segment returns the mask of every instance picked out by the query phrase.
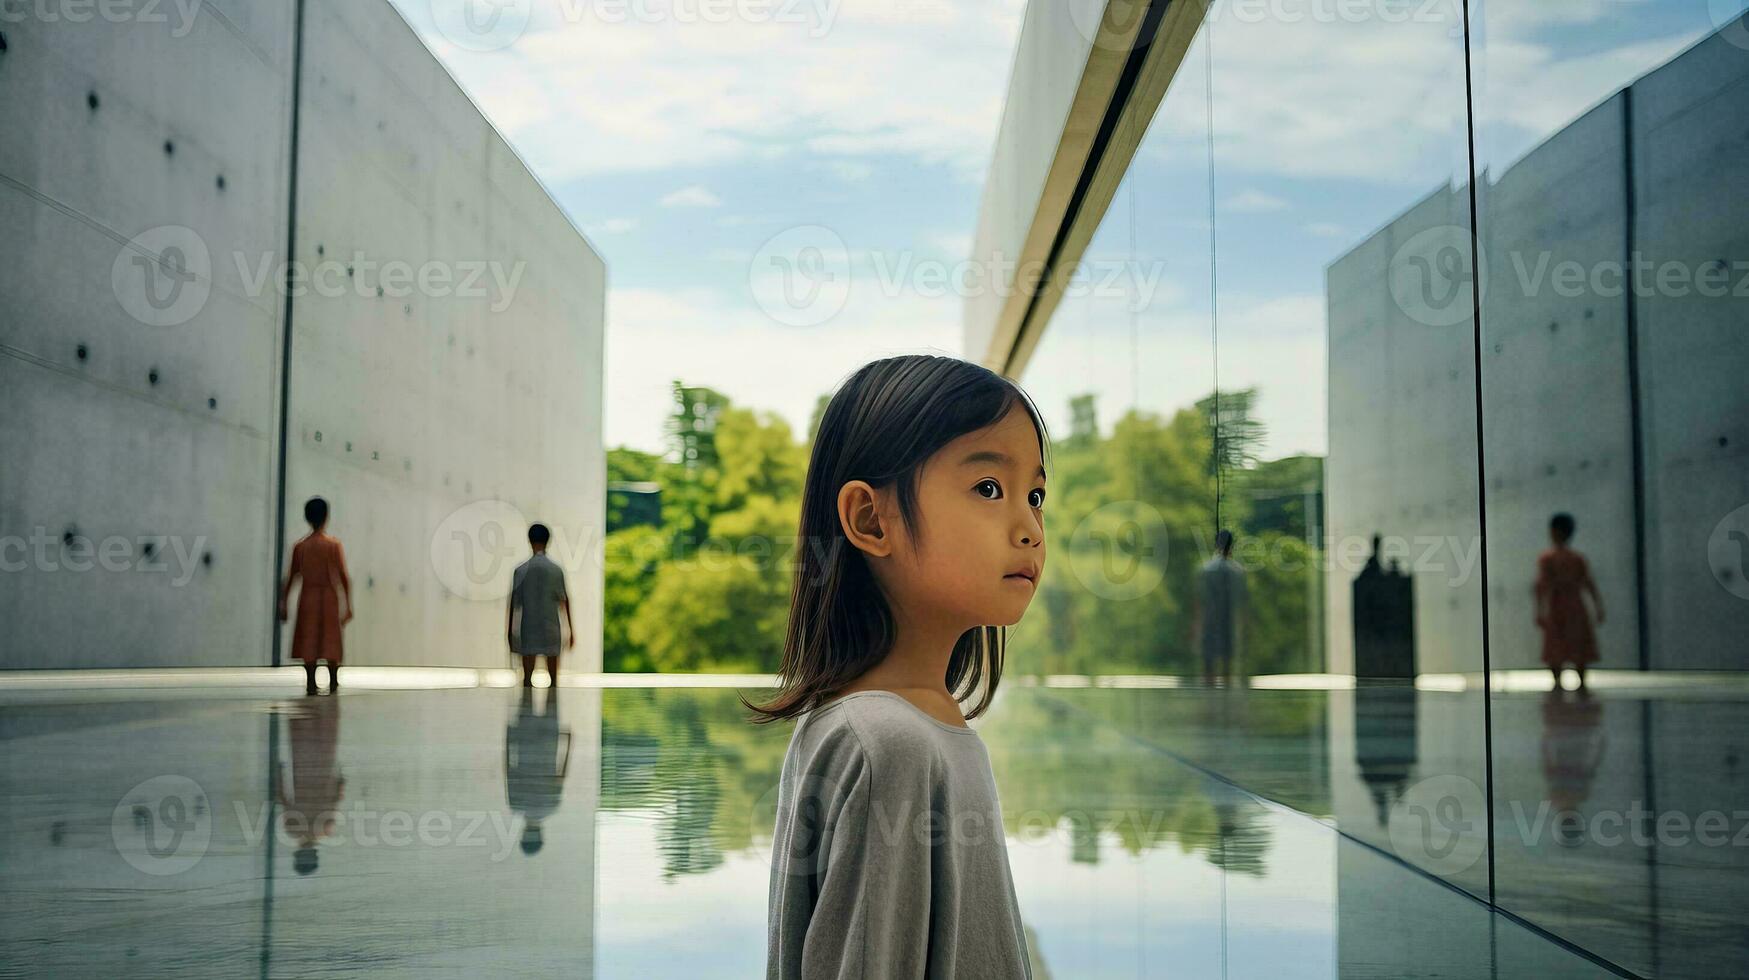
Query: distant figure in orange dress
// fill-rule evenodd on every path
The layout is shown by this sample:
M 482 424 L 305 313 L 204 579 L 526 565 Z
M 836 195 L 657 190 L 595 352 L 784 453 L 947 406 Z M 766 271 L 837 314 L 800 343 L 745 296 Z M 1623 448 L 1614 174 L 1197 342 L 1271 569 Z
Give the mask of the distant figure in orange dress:
M 1589 593 L 1596 608 L 1596 623 L 1601 626 L 1605 619 L 1603 603 L 1583 555 L 1567 546 L 1576 529 L 1574 519 L 1567 513 L 1556 513 L 1550 521 L 1549 532 L 1552 546 L 1539 556 L 1537 577 L 1533 589 L 1536 606 L 1536 622 L 1542 633 L 1542 662 L 1553 672 L 1555 688 L 1562 687 L 1560 673 L 1565 665 L 1572 664 L 1578 673 L 1578 690 L 1585 690 L 1585 667 L 1599 658 L 1590 612 L 1583 601 L 1583 593 Z
M 338 691 L 337 669 L 342 660 L 342 627 L 353 619 L 350 583 L 340 542 L 325 533 L 329 505 L 320 497 L 311 497 L 303 510 L 312 530 L 294 546 L 288 573 L 283 583 L 278 604 L 278 620 L 285 623 L 292 580 L 301 576 L 303 580 L 292 638 L 292 656 L 305 662 L 307 696 L 317 694 L 316 673 L 318 660 L 325 660 L 328 664 L 330 693 Z M 343 593 L 345 612 L 341 612 Z

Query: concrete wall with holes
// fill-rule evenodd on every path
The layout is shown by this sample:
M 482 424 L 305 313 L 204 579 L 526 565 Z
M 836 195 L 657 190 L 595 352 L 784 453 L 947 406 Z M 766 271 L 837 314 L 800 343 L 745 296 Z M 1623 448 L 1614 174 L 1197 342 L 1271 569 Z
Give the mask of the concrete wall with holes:
M 292 61 L 292 4 L 221 0 L 200 5 L 191 21 L 160 7 L 161 20 L 51 19 L 29 11 L 0 23 L 5 42 L 0 63 L 0 250 L 0 562 L 0 667 L 91 667 L 268 663 L 281 308 L 277 293 L 248 289 L 227 256 L 278 252 L 284 242 Z
M 34 16 L 1 24 L 0 192 L 0 353 L 0 668 L 266 664 L 271 659 L 280 404 L 295 4 L 207 0 L 190 19 L 58 20 Z M 358 616 L 345 634 L 349 664 L 504 664 L 502 599 L 511 566 L 526 555 L 525 520 L 554 526 L 580 629 L 575 669 L 600 665 L 600 534 L 605 490 L 601 441 L 603 263 L 386 1 L 305 0 L 296 267 L 310 273 L 293 295 L 284 547 L 303 534 L 302 501 L 313 493 L 328 498 L 353 571 Z
M 1731 258 L 1749 253 L 1749 198 L 1736 190 L 1749 180 L 1749 64 L 1728 37 L 1715 33 L 1571 123 L 1500 173 L 1487 175 L 1477 193 L 1484 266 L 1481 367 L 1491 664 L 1502 669 L 1541 666 L 1530 587 L 1552 513 L 1571 512 L 1609 618 L 1597 632 L 1603 668 L 1640 667 L 1639 590 L 1644 587 L 1646 662 L 1651 669 L 1744 669 L 1742 637 L 1749 629 L 1749 336 L 1749 265 Z M 1430 226 L 1424 201 L 1329 267 L 1331 442 L 1326 495 L 1331 533 L 1449 533 L 1475 499 L 1474 406 L 1441 389 L 1472 384 L 1468 320 L 1438 328 L 1407 316 L 1392 292 L 1393 274 L 1445 243 L 1428 238 L 1424 255 L 1409 245 Z M 1435 575 L 1417 577 L 1417 634 L 1424 670 L 1479 669 L 1477 607 Z M 1330 579 L 1331 669 L 1352 663 L 1346 573 Z M 1629 269 L 1630 258 L 1684 269 L 1685 284 L 1661 288 L 1652 273 L 1638 286 L 1589 277 L 1593 269 Z M 1467 229 L 1467 188 L 1436 192 L 1445 215 L 1432 221 Z M 1408 399 L 1446 403 L 1446 419 L 1401 410 Z M 1559 286 L 1554 278 L 1562 264 L 1583 272 L 1583 284 Z M 1636 494 L 1645 565 L 1636 560 Z M 1444 603 L 1452 606 L 1443 623 L 1424 618 Z M 1635 427 L 1641 444 L 1640 476 L 1635 480 Z M 1695 288 L 1708 275 L 1714 296 Z
M 1741 24 L 1728 26 L 1635 83 L 1632 130 L 1635 147 L 1636 247 L 1651 261 L 1675 263 L 1728 288 L 1725 295 L 1703 296 L 1695 289 L 1658 291 L 1637 300 L 1642 431 L 1647 473 L 1646 503 L 1647 613 L 1652 667 L 1744 670 L 1749 659 L 1749 489 L 1749 253 L 1749 62 L 1741 45 Z
M 334 509 L 330 530 L 347 548 L 359 614 L 346 633 L 347 657 L 359 663 L 483 665 L 506 664 L 504 600 L 512 567 L 528 555 L 526 521 L 544 521 L 559 538 L 551 551 L 567 569 L 579 639 L 573 669 L 598 670 L 601 660 L 600 541 L 605 520 L 605 458 L 601 447 L 604 264 L 388 3 L 306 0 L 297 257 L 311 271 L 328 270 L 294 301 L 287 470 L 287 545 L 305 530 L 300 510 L 307 495 L 322 495 Z
M 1357 562 L 1364 559 L 1374 534 L 1382 535 L 1386 562 L 1397 558 L 1414 576 L 1417 667 L 1420 672 L 1464 672 L 1482 669 L 1482 598 L 1480 568 L 1462 564 L 1472 556 L 1480 562 L 1480 529 L 1476 461 L 1473 317 L 1468 296 L 1442 296 L 1428 310 L 1395 301 L 1393 279 L 1414 258 L 1450 247 L 1452 230 L 1469 226 L 1467 191 L 1443 186 L 1327 268 L 1329 445 L 1325 489 L 1327 533 L 1335 549 L 1359 549 L 1330 563 L 1327 591 L 1328 670 L 1339 674 L 1354 669 L 1351 588 Z
M 1549 546 L 1547 525 L 1554 512 L 1571 512 L 1580 526 L 1573 545 L 1587 555 L 1610 619 L 1597 633 L 1602 667 L 1635 669 L 1638 661 L 1634 542 L 1632 416 L 1630 410 L 1626 303 L 1589 293 L 1574 297 L 1550 287 L 1554 268 L 1571 262 L 1588 269 L 1621 258 L 1627 221 L 1622 116 L 1624 96 L 1617 94 L 1547 139 L 1514 165 L 1480 185 L 1478 198 L 1486 283 L 1482 305 L 1482 387 L 1486 444 L 1490 655 L 1497 667 L 1538 667 L 1541 649 L 1532 593 L 1538 555 Z

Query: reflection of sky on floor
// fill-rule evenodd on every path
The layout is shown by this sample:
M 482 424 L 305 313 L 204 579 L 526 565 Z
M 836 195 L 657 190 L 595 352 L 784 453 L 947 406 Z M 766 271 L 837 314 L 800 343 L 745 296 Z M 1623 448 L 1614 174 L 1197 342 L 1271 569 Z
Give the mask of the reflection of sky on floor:
M 12 703 L 0 728 L 0 829 L 6 874 L 0 878 L 0 961 L 86 975 L 173 971 L 185 975 L 423 976 L 465 968 L 509 976 L 753 977 L 763 970 L 771 804 L 789 730 L 746 725 L 732 689 L 559 689 L 556 718 L 546 718 L 551 691 L 482 688 L 364 691 L 311 699 L 209 689 L 205 698 Z M 1550 976 L 1595 976 L 1594 968 L 1373 847 L 1337 835 L 1326 822 L 1259 799 L 1174 757 L 1174 751 L 1206 754 L 1215 733 L 1187 730 L 1230 715 L 1212 691 L 1035 689 L 1014 685 L 977 724 L 996 765 L 1017 889 L 1041 978 L 1402 976 L 1411 964 L 1445 976 L 1489 976 L 1491 941 Z M 341 813 L 339 826 L 316 841 L 316 868 L 299 874 L 290 838 L 264 834 L 269 759 L 280 760 L 288 805 Z M 1323 756 L 1321 729 L 1288 727 L 1237 748 L 1276 761 L 1279 772 L 1235 771 L 1241 781 L 1269 785 L 1300 776 L 1302 797 L 1331 796 L 1305 768 Z M 166 847 L 163 776 L 192 779 L 210 816 L 210 845 Z M 1286 703 L 1286 714 L 1261 706 L 1248 717 L 1280 724 L 1345 693 L 1259 692 Z M 528 815 L 546 809 L 539 848 L 527 850 Z M 1143 731 L 1136 721 L 1184 717 Z M 406 814 L 397 839 L 388 814 Z M 559 771 L 565 742 L 576 760 Z

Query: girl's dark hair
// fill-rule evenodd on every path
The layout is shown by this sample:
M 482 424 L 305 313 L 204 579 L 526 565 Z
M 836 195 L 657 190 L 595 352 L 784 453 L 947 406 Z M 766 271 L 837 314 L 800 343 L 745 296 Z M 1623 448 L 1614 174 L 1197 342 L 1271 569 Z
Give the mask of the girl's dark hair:
M 310 497 L 304 506 L 304 515 L 307 522 L 313 527 L 319 527 L 327 520 L 329 510 L 327 502 L 320 496 Z
M 837 514 L 838 492 L 849 480 L 864 480 L 877 489 L 896 485 L 901 520 L 914 534 L 919 528 L 918 483 L 923 464 L 943 446 L 961 436 L 997 423 L 1018 405 L 1028 413 L 1038 435 L 1042 456 L 1048 459 L 1049 441 L 1042 418 L 1028 396 L 1015 383 L 984 367 L 956 358 L 932 355 L 905 355 L 873 361 L 852 374 L 832 397 L 820 419 L 805 480 L 788 626 L 776 694 L 763 705 L 740 698 L 762 724 L 807 712 L 887 657 L 896 636 L 895 618 L 860 550 L 849 543 Z M 944 681 L 957 701 L 965 702 L 984 681 L 984 695 L 965 717 L 976 718 L 988 708 L 1002 674 L 1007 628 L 983 625 L 966 631 L 954 645 Z
M 1565 540 L 1573 536 L 1576 526 L 1574 518 L 1568 513 L 1563 512 L 1554 514 L 1550 521 L 1550 528 Z

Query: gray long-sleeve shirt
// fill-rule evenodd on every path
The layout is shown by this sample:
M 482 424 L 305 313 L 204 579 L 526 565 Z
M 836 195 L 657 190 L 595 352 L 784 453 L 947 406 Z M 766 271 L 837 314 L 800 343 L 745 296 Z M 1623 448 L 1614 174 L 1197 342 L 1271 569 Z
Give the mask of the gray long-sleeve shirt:
M 781 770 L 768 902 L 767 980 L 1031 980 L 1032 974 L 1012 879 L 996 786 L 986 747 L 976 730 L 943 722 L 893 691 L 854 691 L 799 717 Z

